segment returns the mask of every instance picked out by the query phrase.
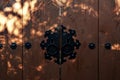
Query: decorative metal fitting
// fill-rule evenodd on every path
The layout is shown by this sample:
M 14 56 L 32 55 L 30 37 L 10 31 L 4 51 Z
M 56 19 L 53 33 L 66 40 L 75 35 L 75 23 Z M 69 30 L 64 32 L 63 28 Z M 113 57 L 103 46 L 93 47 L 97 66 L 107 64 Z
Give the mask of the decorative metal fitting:
M 54 32 L 50 30 L 46 31 L 44 36 L 46 39 L 47 40 L 43 40 L 40 44 L 40 46 L 44 51 L 45 49 L 45 59 L 51 60 L 54 59 L 55 61 L 55 63 L 60 64 L 64 64 L 62 63 L 66 62 L 66 59 L 64 58 L 69 57 L 69 59 L 73 59 L 77 56 L 76 55 L 75 49 L 79 49 L 79 48 L 81 44 L 79 41 L 80 40 L 74 40 L 76 39 L 72 38 L 76 36 L 76 31 L 71 29 L 68 30 L 70 31 L 66 31 L 66 27 L 62 25 L 61 25 L 57 27 Z
M 94 43 L 89 43 L 88 47 L 91 49 L 94 49 L 96 47 Z
M 12 48 L 10 49 L 14 49 L 13 50 L 17 48 L 17 44 L 15 43 L 11 43 L 10 47 Z
M 25 48 L 28 49 L 30 49 L 32 46 L 30 42 L 26 42 L 25 44 Z
M 110 50 L 111 48 L 111 43 L 106 43 L 105 46 L 106 49 Z

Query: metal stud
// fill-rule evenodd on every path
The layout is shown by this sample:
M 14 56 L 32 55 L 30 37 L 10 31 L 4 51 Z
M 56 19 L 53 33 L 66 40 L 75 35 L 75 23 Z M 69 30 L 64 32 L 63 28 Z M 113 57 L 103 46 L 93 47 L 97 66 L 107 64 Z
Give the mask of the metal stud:
M 12 48 L 10 49 L 14 49 L 13 50 L 17 48 L 17 44 L 15 43 L 11 43 L 10 47 Z
M 111 49 L 111 43 L 106 43 L 105 46 L 106 49 Z
M 0 43 L 0 49 L 2 49 L 3 48 L 3 44 Z
M 91 49 L 94 49 L 96 47 L 94 43 L 89 43 L 88 47 Z
M 28 49 L 30 49 L 32 46 L 30 42 L 26 42 L 25 44 L 25 48 Z

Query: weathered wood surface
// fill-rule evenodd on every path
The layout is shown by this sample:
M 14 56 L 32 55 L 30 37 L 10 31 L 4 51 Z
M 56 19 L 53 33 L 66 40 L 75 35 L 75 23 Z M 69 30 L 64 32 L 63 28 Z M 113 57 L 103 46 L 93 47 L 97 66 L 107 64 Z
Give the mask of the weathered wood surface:
M 16 34 L 15 29 L 18 30 L 17 26 L 15 25 L 11 26 L 13 25 L 10 25 L 16 23 L 17 21 L 15 23 L 14 17 L 15 19 L 16 15 L 14 12 L 9 12 L 5 11 L 6 6 L 7 7 L 9 7 L 16 1 L 10 0 L 1 0 L 0 3 L 0 43 L 4 44 L 3 45 L 3 49 L 1 50 L 0 51 L 0 80 L 22 80 L 22 68 L 21 70 L 22 62 L 22 46 L 20 45 L 18 45 L 16 50 L 12 50 L 10 47 L 11 43 L 16 39 L 17 39 L 19 35 L 13 35 Z M 19 40 L 16 40 L 18 41 L 14 41 L 18 44 L 19 44 Z M 11 14 L 11 18 L 10 16 Z
M 81 43 L 82 44 L 80 48 L 77 52 L 77 56 L 75 60 L 70 60 L 72 61 L 67 60 L 67 62 L 62 65 L 62 80 L 119 80 L 120 78 L 120 51 L 119 49 L 115 50 L 114 47 L 115 45 L 119 46 L 120 42 L 120 38 L 119 36 L 120 32 L 119 17 L 119 7 L 120 5 L 118 4 L 119 0 L 75 0 L 72 2 L 73 0 L 67 0 L 70 2 L 64 4 L 64 8 L 62 8 L 62 13 L 61 22 L 60 20 L 59 13 L 59 9 L 56 3 L 51 2 L 53 1 L 47 0 L 32 0 L 34 1 L 26 0 L 22 0 L 24 1 L 20 4 L 16 4 L 16 3 L 20 3 L 19 1 L 20 0 L 1 0 L 0 7 L 0 43 L 4 43 L 4 47 L 0 52 L 0 80 L 59 80 L 59 66 L 53 62 L 50 62 L 44 59 L 44 51 L 40 49 L 39 43 L 44 39 L 44 35 L 43 37 L 45 31 L 54 27 L 58 24 L 60 24 L 60 22 L 68 28 L 75 29 L 77 33 L 77 39 L 79 39 Z M 104 44 L 108 42 L 109 42 L 113 45 L 111 50 L 107 50 L 104 48 Z M 15 41 L 18 45 L 17 49 L 15 50 L 10 49 L 10 44 Z M 27 42 L 29 42 L 33 45 L 31 49 L 26 49 L 23 44 Z M 88 48 L 88 44 L 92 42 L 96 44 L 96 48 L 92 50 Z M 22 5 L 22 7 L 18 7 L 19 5 Z M 3 25 L 3 24 L 5 20 L 5 25 Z M 18 8 L 14 7 L 17 5 L 17 7 Z M 7 8 L 5 7 L 9 7 L 9 9 Z
M 48 5 L 48 1 L 44 1 L 38 0 L 37 4 L 35 5 L 39 8 L 38 9 L 37 11 L 32 13 L 31 11 L 30 13 L 31 19 L 28 23 L 28 25 L 24 28 L 23 33 L 24 31 L 24 43 L 29 42 L 32 44 L 32 48 L 28 50 L 24 48 L 23 57 L 23 67 L 24 65 L 23 76 L 24 76 L 23 80 L 58 80 L 58 65 L 53 62 L 48 62 L 50 61 L 45 60 L 44 56 L 44 52 L 40 47 L 40 42 L 44 39 L 44 35 L 43 37 L 45 31 L 49 29 L 52 25 L 56 23 L 57 10 L 56 7 L 55 7 L 51 4 Z M 54 15 L 53 12 L 50 11 L 54 11 Z
M 99 62 L 100 68 L 99 67 L 100 75 L 100 80 L 119 80 L 120 78 L 120 50 L 117 49 L 119 48 L 118 46 L 120 45 L 120 24 L 119 26 L 120 21 L 118 20 L 120 20 L 119 13 L 117 16 L 116 12 L 120 13 L 118 12 L 119 8 L 118 6 L 120 6 L 120 5 L 114 4 L 116 3 L 112 0 L 100 0 L 99 3 L 100 7 L 99 8 L 99 38 L 100 40 L 99 45 L 100 45 L 99 48 L 100 49 L 99 52 L 99 58 L 100 64 Z M 107 50 L 104 48 L 104 44 L 108 42 L 112 44 L 112 50 Z M 116 44 L 117 45 L 119 45 L 115 47 L 118 47 L 118 48 L 114 49 Z M 118 1 L 120 0 L 116 0 L 114 1 Z
M 98 0 L 94 0 L 94 3 L 93 3 L 89 0 L 78 0 L 75 2 L 77 6 L 74 6 L 72 10 L 71 8 L 67 10 L 66 10 L 68 14 L 64 17 L 63 18 L 63 25 L 64 25 L 70 28 L 75 29 L 77 33 L 77 37 L 80 41 L 81 42 L 81 46 L 79 50 L 77 52 L 77 59 L 76 57 L 75 61 L 69 61 L 64 64 L 63 63 L 62 70 L 62 80 L 98 80 L 98 15 L 97 10 L 98 12 L 97 6 Z M 89 43 L 94 43 L 96 44 L 96 48 L 92 50 L 88 48 Z M 92 11 L 90 12 L 89 13 L 90 7 Z

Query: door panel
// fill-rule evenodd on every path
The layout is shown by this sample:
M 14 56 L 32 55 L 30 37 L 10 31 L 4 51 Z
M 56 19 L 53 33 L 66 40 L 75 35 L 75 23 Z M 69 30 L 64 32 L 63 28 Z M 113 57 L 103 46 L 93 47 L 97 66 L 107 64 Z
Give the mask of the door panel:
M 24 47 L 24 54 L 23 59 L 24 65 L 23 63 L 24 69 L 23 73 L 24 77 L 24 80 L 58 80 L 58 65 L 53 62 L 48 62 L 50 61 L 45 60 L 44 56 L 44 52 L 40 47 L 40 43 L 43 39 L 44 41 L 44 32 L 49 29 L 50 29 L 50 27 L 54 25 L 55 23 L 56 25 L 56 16 L 57 14 L 56 9 L 57 11 L 56 7 L 53 7 L 53 5 L 48 3 L 49 1 L 50 0 L 44 1 L 38 0 L 36 3 L 36 10 L 32 12 L 32 10 L 31 12 L 30 10 L 28 14 L 30 15 L 30 20 L 25 27 L 23 31 L 24 33 L 24 46 L 25 44 L 26 42 L 30 42 L 32 45 L 33 46 L 29 49 L 27 49 Z M 50 11 L 54 11 L 53 13 Z M 32 1 L 28 1 L 31 2 L 32 4 Z M 30 13 L 32 14 L 29 14 Z
M 0 80 L 57 80 L 60 78 L 59 71 L 59 65 L 55 63 L 53 62 L 55 61 L 49 61 L 45 59 L 44 54 L 45 51 L 40 48 L 40 42 L 45 39 L 44 36 L 45 31 L 52 29 L 60 24 L 65 25 L 68 29 L 72 29 L 76 30 L 77 35 L 77 39 L 81 41 L 81 46 L 79 50 L 77 50 L 77 55 L 76 59 L 72 60 L 68 60 L 63 64 L 61 66 L 62 71 L 62 75 L 61 76 L 62 80 L 119 80 L 120 78 L 120 67 L 119 69 L 120 61 L 120 36 L 119 38 L 120 30 L 120 12 L 119 10 L 120 4 L 119 0 L 67 0 L 67 2 L 62 2 L 64 3 L 59 2 L 55 2 L 50 0 L 21 0 L 21 2 L 18 0 L 1 0 L 0 3 L 0 41 L 3 45 L 3 47 L 0 51 Z M 105 43 L 111 43 L 111 46 L 112 45 L 110 50 L 105 48 Z M 10 45 L 13 43 L 17 43 L 17 48 L 15 49 L 11 49 Z M 94 43 L 95 45 L 95 49 L 91 49 L 88 47 L 89 43 Z M 31 43 L 31 48 L 29 49 L 28 50 L 25 46 L 26 41 L 27 42 Z M 63 5 L 61 9 L 62 10 L 62 14 L 63 15 L 59 16 L 60 12 L 58 4 L 59 5 Z
M 22 64 L 22 50 L 21 43 L 22 45 L 21 38 L 18 36 L 22 35 L 20 31 L 21 31 L 21 26 L 19 26 L 22 25 L 20 21 L 18 20 L 21 20 L 21 16 L 23 15 L 19 15 L 15 12 L 11 10 L 15 10 L 15 8 L 11 6 L 16 3 L 14 2 L 16 1 L 10 0 L 1 0 L 0 3 L 0 43 L 4 44 L 3 45 L 3 49 L 0 50 L 0 80 L 22 80 L 22 66 L 21 68 Z M 17 44 L 18 45 L 16 49 L 12 50 L 10 47 L 11 43 L 13 43 L 13 42 Z M 17 24 L 21 24 L 19 25 Z
M 7 74 L 7 60 L 6 55 L 7 57 L 6 52 L 6 48 L 5 41 L 6 43 L 5 39 L 6 41 L 5 36 L 4 34 L 0 34 L 0 42 L 3 46 L 2 49 L 0 49 L 0 80 L 2 80 L 6 79 L 7 80 L 6 78 Z M 5 45 L 3 45 L 3 44 L 4 44 Z
M 99 35 L 100 43 L 99 41 L 100 47 L 99 45 L 100 52 L 98 53 L 100 53 L 99 57 L 100 61 L 100 80 L 119 80 L 120 78 L 120 67 L 119 69 L 120 65 L 120 48 L 119 50 L 120 46 L 119 47 L 120 43 L 120 38 L 119 36 L 120 32 L 119 17 L 119 11 L 116 9 L 120 9 L 117 7 L 120 6 L 118 2 L 116 1 L 119 1 L 119 0 L 100 0 L 99 5 L 100 3 L 99 10 L 100 14 L 98 15 L 100 16 L 99 19 Z M 111 50 L 108 50 L 104 48 L 105 43 L 111 43 L 112 47 Z M 115 1 L 117 2 L 115 4 Z
M 72 8 L 70 8 L 66 10 L 63 10 L 67 12 L 67 15 L 63 17 L 63 25 L 64 25 L 69 28 L 77 30 L 76 31 L 77 35 L 77 39 L 79 39 L 81 43 L 81 47 L 80 48 L 77 52 L 77 56 L 75 60 L 69 61 L 68 61 L 62 65 L 62 80 L 98 80 L 98 12 L 97 14 L 98 8 L 97 10 L 98 6 L 97 4 L 98 2 L 97 0 L 93 0 L 93 2 L 90 0 L 76 0 L 75 4 L 72 4 L 75 6 Z M 97 46 L 96 47 L 95 49 L 91 49 L 88 47 L 89 43 L 93 43 Z

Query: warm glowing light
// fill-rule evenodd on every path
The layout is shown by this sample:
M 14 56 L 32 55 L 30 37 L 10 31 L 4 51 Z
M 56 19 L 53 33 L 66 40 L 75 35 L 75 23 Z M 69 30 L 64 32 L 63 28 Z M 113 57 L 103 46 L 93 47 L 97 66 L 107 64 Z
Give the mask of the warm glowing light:
M 58 24 L 52 24 L 54 25 L 50 26 L 50 30 L 54 31 L 54 28 L 58 26 Z
M 22 0 L 16 0 L 16 2 L 20 2 Z
M 7 62 L 8 68 L 11 68 L 12 66 L 10 62 L 10 61 Z
M 120 13 L 120 0 L 115 0 L 115 7 L 114 12 L 117 14 L 115 15 L 119 15 Z
M 80 8 L 83 13 L 86 12 L 90 15 L 95 16 L 93 17 L 98 17 L 98 13 L 94 8 L 83 3 L 79 4 L 75 4 L 74 7 Z
M 74 0 L 52 0 L 54 4 L 55 3 L 57 6 L 61 6 L 62 8 L 62 6 L 67 7 L 69 7 L 73 1 Z
M 22 43 L 22 40 L 20 36 L 21 36 L 21 35 L 17 38 L 11 38 L 10 37 L 9 44 L 14 43 L 14 42 L 18 44 L 18 45 Z
M 7 20 L 7 18 L 5 17 L 3 12 L 0 12 L 0 32 L 1 32 L 6 28 L 4 27 Z
M 9 19 L 6 24 L 7 29 L 10 34 L 12 34 L 12 33 L 14 29 L 15 28 L 14 23 L 17 19 L 18 18 L 14 17 L 10 19 Z
M 31 29 L 31 34 L 32 36 L 30 37 L 34 38 L 34 36 L 42 36 L 44 34 L 40 31 L 36 31 L 35 29 Z
M 14 4 L 13 5 L 14 12 L 17 12 L 20 8 L 21 10 L 21 6 L 20 2 L 17 2 Z
M 22 64 L 19 64 L 18 67 L 19 69 L 23 69 L 23 68 Z
M 117 44 L 112 45 L 112 50 L 115 50 L 120 51 L 120 44 L 117 43 Z
M 64 13 L 63 11 L 63 16 L 67 16 L 67 12 L 68 13 L 66 10 Z
M 42 66 L 40 65 L 37 67 L 36 68 L 37 71 L 41 71 L 42 70 Z
M 36 34 L 38 36 L 42 36 L 44 34 L 40 31 L 37 31 Z
M 32 1 L 27 0 L 23 3 L 23 7 L 21 4 L 21 0 L 15 0 L 16 2 L 10 7 L 6 7 L 2 10 L 4 11 L 0 11 L 0 32 L 4 31 L 6 27 L 6 30 L 7 28 L 9 34 L 12 35 L 14 34 L 18 39 L 14 39 L 10 41 L 14 41 L 16 42 L 21 41 L 18 43 L 22 42 L 22 37 L 24 37 L 20 35 L 22 35 L 21 30 L 27 25 L 29 20 L 31 19 L 31 15 L 30 14 L 36 10 L 38 9 L 35 7 L 35 5 L 37 2 L 37 0 L 30 0 Z M 8 12 L 9 13 L 7 17 L 5 14 L 5 12 Z M 14 13 L 20 16 L 19 18 L 18 16 L 11 14 L 13 13 Z M 38 33 L 36 34 L 40 35 L 42 34 Z
M 32 12 L 36 10 L 38 8 L 35 8 L 35 4 L 37 3 L 37 0 L 32 0 L 30 3 L 31 10 Z
M 12 8 L 11 7 L 8 7 L 4 8 L 4 11 L 7 12 L 11 12 L 12 10 Z
M 31 29 L 31 35 L 34 35 L 36 33 L 35 30 L 36 29 Z
M 46 21 L 39 23 L 39 26 L 43 26 L 41 25 L 45 26 L 47 23 L 47 21 Z
M 76 61 L 76 59 L 71 60 L 72 63 L 75 63 Z

